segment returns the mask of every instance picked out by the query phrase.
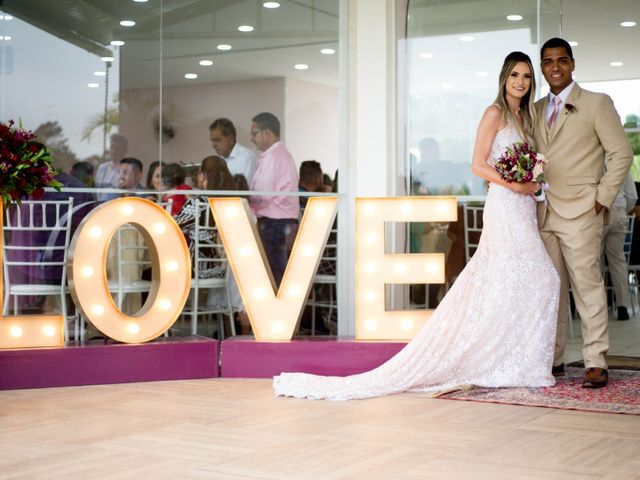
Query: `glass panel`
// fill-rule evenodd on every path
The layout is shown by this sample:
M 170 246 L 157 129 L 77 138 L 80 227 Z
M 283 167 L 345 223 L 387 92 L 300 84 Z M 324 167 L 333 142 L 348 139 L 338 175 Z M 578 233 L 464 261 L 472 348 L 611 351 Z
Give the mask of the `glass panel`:
M 76 203 L 91 203 L 74 214 L 72 230 L 100 202 L 125 195 L 141 196 L 164 204 L 182 226 L 189 242 L 193 241 L 193 221 L 212 218 L 206 212 L 195 213 L 195 199 L 205 202 L 209 195 L 244 195 L 251 203 L 288 204 L 291 222 L 279 222 L 275 233 L 286 238 L 285 257 L 291 249 L 304 196 L 298 199 L 295 192 L 335 192 L 334 179 L 338 163 L 338 5 L 338 0 L 283 1 L 278 8 L 267 8 L 257 1 L 212 2 L 208 0 L 129 1 L 70 0 L 55 6 L 46 0 L 3 1 L 0 22 L 0 119 L 19 119 L 52 149 L 65 187 L 99 187 L 85 192 L 47 193 L 45 199 L 73 197 Z M 318 270 L 321 282 L 315 286 L 300 326 L 299 333 L 336 333 L 336 262 L 334 230 Z M 150 279 L 146 241 L 128 224 L 113 237 L 106 274 L 114 286 L 120 280 L 131 283 Z M 271 112 L 280 122 L 279 133 L 272 128 L 290 154 L 289 185 L 278 183 L 285 175 L 267 165 L 260 175 L 263 181 L 253 182 L 259 153 L 271 147 L 264 125 L 255 136 L 253 118 L 260 112 Z M 195 302 L 199 333 L 220 335 L 220 328 L 210 307 L 219 301 L 205 292 L 199 301 L 188 303 L 184 320 L 173 327 L 172 334 L 191 335 L 191 306 Z M 226 257 L 216 232 L 210 234 L 212 258 L 203 262 L 195 279 L 211 278 L 210 266 Z M 145 300 L 144 292 L 114 292 L 114 299 L 127 314 L 135 314 Z M 234 311 L 242 312 L 242 302 L 231 278 L 231 294 Z M 273 191 L 292 191 L 294 196 L 285 197 L 261 194 Z M 211 132 L 209 126 L 219 118 L 230 119 L 236 132 L 223 120 Z M 277 207 L 259 216 L 280 215 Z M 36 306 L 45 312 L 61 306 Z M 8 234 L 7 241 L 16 241 L 20 234 Z M 126 189 L 127 194 L 105 188 Z M 17 306 L 29 307 L 23 298 Z

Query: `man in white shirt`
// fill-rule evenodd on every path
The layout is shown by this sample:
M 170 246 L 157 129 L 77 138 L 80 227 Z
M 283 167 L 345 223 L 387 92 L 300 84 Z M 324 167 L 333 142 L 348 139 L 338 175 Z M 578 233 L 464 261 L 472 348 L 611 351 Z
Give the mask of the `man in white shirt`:
M 604 234 L 603 249 L 607 259 L 611 281 L 617 304 L 617 320 L 629 320 L 628 308 L 630 304 L 628 278 L 628 264 L 624 252 L 624 244 L 628 226 L 627 216 L 633 209 L 638 198 L 633 180 L 630 174 L 628 174 L 622 187 L 612 206 L 611 213 L 611 224 L 605 225 Z
M 121 171 L 120 166 L 120 162 L 126 155 L 128 147 L 128 142 L 127 138 L 119 134 L 112 134 L 110 138 L 109 159 L 98 166 L 95 177 L 95 184 L 96 188 L 119 188 Z M 97 195 L 97 201 L 105 201 L 119 197 L 118 193 L 103 193 L 99 192 Z
M 240 174 L 244 176 L 248 184 L 251 184 L 257 165 L 256 153 L 236 142 L 236 129 L 232 121 L 227 118 L 218 118 L 209 127 L 212 146 L 216 150 L 217 154 L 226 160 L 228 168 L 232 175 Z

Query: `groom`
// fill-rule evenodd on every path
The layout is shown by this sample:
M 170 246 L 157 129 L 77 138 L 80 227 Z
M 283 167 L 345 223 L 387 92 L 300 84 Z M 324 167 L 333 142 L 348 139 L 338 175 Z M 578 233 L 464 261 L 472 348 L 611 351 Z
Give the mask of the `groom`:
M 582 386 L 588 388 L 599 388 L 607 385 L 608 375 L 605 357 L 609 347 L 606 296 L 600 268 L 601 247 L 604 223 L 608 223 L 609 210 L 630 168 L 632 151 L 612 101 L 607 95 L 584 90 L 572 79 L 575 63 L 570 45 L 564 39 L 552 38 L 541 47 L 541 70 L 550 87 L 550 94 L 536 103 L 537 122 L 535 138 L 538 150 L 546 156 L 548 161 L 545 171 L 545 178 L 549 185 L 547 195 L 548 203 L 539 204 L 538 217 L 541 236 L 561 280 L 561 287 L 553 374 L 560 375 L 564 373 L 563 359 L 567 335 L 568 303 L 568 289 L 571 285 L 578 313 L 582 320 L 583 356 L 586 369 Z M 605 156 L 608 161 L 605 171 Z

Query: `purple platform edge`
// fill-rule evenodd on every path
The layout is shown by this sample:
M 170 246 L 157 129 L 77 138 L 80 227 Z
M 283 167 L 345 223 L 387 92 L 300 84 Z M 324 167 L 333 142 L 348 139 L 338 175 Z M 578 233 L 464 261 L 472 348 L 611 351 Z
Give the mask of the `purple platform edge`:
M 120 344 L 97 341 L 81 345 L 70 345 L 60 348 L 14 349 L 0 350 L 0 390 L 87 385 L 170 380 L 214 378 L 219 376 L 219 341 L 201 337 L 172 338 L 140 344 Z
M 402 342 L 390 342 L 357 341 L 351 338 L 321 337 L 295 340 L 288 342 L 259 342 L 250 337 L 234 337 L 221 342 L 221 376 L 227 378 L 269 378 L 284 372 L 303 372 L 321 375 L 344 376 L 363 372 L 379 366 L 403 348 L 407 344 Z

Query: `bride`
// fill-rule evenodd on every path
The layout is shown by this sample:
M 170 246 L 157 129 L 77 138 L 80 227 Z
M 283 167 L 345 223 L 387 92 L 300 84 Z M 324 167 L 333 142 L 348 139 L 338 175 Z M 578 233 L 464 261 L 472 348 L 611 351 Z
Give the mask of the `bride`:
M 465 385 L 488 387 L 553 386 L 552 366 L 559 295 L 559 278 L 538 233 L 534 193 L 540 186 L 535 182 L 523 184 L 505 182 L 493 167 L 493 162 L 512 144 L 519 141 L 532 142 L 535 111 L 533 105 L 535 83 L 531 59 L 523 52 L 512 52 L 505 59 L 499 78 L 499 92 L 494 103 L 486 109 L 478 128 L 472 163 L 474 173 L 491 183 L 485 204 L 482 235 L 478 249 L 453 286 L 416 337 L 391 359 L 371 371 L 346 377 L 326 377 L 300 373 L 284 373 L 274 378 L 275 395 L 315 399 L 343 400 L 374 397 L 406 391 L 442 391 Z

